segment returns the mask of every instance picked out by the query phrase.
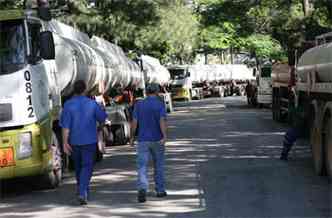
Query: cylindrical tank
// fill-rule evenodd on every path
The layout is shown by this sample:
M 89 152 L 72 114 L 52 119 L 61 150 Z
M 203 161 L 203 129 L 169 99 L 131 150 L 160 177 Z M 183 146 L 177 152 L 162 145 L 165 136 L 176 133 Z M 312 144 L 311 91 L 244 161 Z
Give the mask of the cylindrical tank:
M 276 82 L 288 84 L 290 79 L 290 71 L 288 64 L 282 63 L 276 63 L 272 65 L 272 71 L 271 76 L 273 84 L 275 82 Z
M 316 73 L 318 77 L 321 82 L 332 82 L 332 76 L 331 72 L 332 68 L 332 43 L 328 43 L 318 46 L 317 46 L 306 51 L 301 57 L 298 62 L 296 71 L 297 77 L 297 79 L 301 82 L 307 82 L 310 73 Z
M 132 61 L 128 58 L 120 47 L 105 40 L 99 37 L 93 36 L 91 40 L 93 47 L 100 49 L 104 54 L 110 61 L 112 66 L 112 78 L 109 82 L 109 86 L 114 87 L 112 86 L 118 85 L 124 88 L 130 85 L 133 85 L 138 88 L 144 88 L 143 80 L 144 82 L 143 76 L 139 67 L 136 63 Z
M 166 67 L 162 66 L 159 61 L 159 60 L 150 56 L 146 55 L 142 55 L 141 57 L 143 66 L 143 70 L 146 84 L 147 83 L 156 83 L 160 85 L 165 85 L 169 83 L 170 79 L 170 74 Z
M 253 80 L 256 78 L 253 75 L 252 70 L 245 65 L 243 64 L 230 64 L 229 67 L 231 72 L 231 76 L 232 80 L 239 81 Z
M 69 26 L 56 21 L 52 21 L 49 26 L 53 33 L 55 44 L 55 53 L 56 55 L 55 60 L 57 67 L 57 82 L 63 95 L 66 96 L 72 94 L 73 84 L 78 80 L 82 80 L 86 82 L 88 91 L 89 91 L 98 86 L 102 89 L 109 70 L 109 64 L 104 59 L 104 55 L 99 51 L 91 47 L 91 44 L 88 36 L 84 33 L 80 32 Z
M 87 84 L 88 91 L 99 89 L 100 94 L 106 92 L 110 87 L 117 86 L 124 88 L 130 85 L 134 85 L 139 88 L 144 87 L 144 81 L 142 73 L 136 63 L 132 61 L 126 56 L 121 48 L 105 40 L 95 36 L 90 40 L 86 34 L 78 31 L 72 27 L 56 21 L 52 21 L 48 28 L 53 32 L 55 43 L 57 72 L 57 81 L 63 96 L 66 96 L 72 94 L 72 86 L 76 80 L 84 80 Z
M 86 82 L 88 91 L 95 85 L 95 82 L 97 75 L 95 60 L 95 54 L 91 48 L 84 44 L 78 41 L 73 40 L 62 37 L 53 33 L 55 42 L 55 51 L 56 57 L 55 59 L 57 67 L 57 81 L 61 91 L 64 96 L 70 95 L 72 92 L 72 86 L 76 80 L 82 80 Z

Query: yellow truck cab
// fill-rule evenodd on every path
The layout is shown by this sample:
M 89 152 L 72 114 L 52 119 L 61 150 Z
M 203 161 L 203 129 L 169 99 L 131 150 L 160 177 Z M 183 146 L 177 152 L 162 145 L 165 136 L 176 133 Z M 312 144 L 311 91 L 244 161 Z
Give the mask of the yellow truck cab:
M 46 30 L 48 22 L 51 18 L 47 6 L 41 1 L 37 3 L 38 7 L 24 10 L 14 10 L 0 11 L 0 180 L 29 176 L 41 175 L 45 179 L 43 184 L 52 187 L 58 186 L 61 180 L 62 170 L 61 154 L 59 145 L 52 128 L 57 103 L 50 97 L 54 96 L 49 81 L 49 77 L 54 73 L 54 46 L 52 33 Z

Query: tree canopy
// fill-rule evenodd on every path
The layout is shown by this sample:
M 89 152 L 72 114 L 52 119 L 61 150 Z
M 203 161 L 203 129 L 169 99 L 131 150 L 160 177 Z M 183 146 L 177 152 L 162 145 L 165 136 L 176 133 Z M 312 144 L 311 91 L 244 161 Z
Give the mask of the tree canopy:
M 92 8 L 88 0 L 50 0 L 55 16 L 64 22 L 76 27 L 92 36 L 97 35 L 121 46 L 128 52 L 136 54 L 144 53 L 153 55 L 165 62 L 189 62 L 194 59 L 195 53 L 200 52 L 216 53 L 233 51 L 245 51 L 250 52 L 260 58 L 267 58 L 282 59 L 287 55 L 292 63 L 294 51 L 300 49 L 304 42 L 312 40 L 318 35 L 330 31 L 332 24 L 332 1 L 328 0 L 195 0 L 191 1 L 181 0 L 94 0 L 95 4 Z M 0 0 L 0 9 L 13 8 L 19 8 L 23 6 L 23 1 Z

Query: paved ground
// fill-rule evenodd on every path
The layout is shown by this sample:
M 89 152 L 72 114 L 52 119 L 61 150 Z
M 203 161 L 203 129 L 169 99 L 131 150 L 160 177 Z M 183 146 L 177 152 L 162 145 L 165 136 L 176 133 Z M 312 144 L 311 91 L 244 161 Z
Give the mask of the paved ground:
M 311 166 L 310 151 L 305 141 L 299 142 L 294 150 L 288 163 L 283 162 L 278 159 L 281 148 L 282 136 L 286 126 L 272 122 L 270 110 L 266 109 L 252 109 L 245 107 L 245 98 L 235 97 L 223 99 L 210 99 L 188 103 L 177 103 L 176 111 L 169 117 L 169 141 L 167 145 L 167 184 L 169 197 L 159 200 L 149 193 L 148 201 L 144 204 L 136 204 L 135 175 L 135 149 L 128 146 L 121 146 L 109 148 L 105 160 L 97 166 L 92 183 L 92 199 L 89 206 L 83 208 L 75 205 L 74 192 L 74 180 L 69 174 L 64 182 L 63 186 L 56 190 L 37 190 L 27 182 L 6 185 L 6 194 L 0 205 L 0 217 L 17 218 L 43 217 L 56 218 L 75 217 L 79 218 L 106 217 L 118 218 L 137 217 L 162 217 L 171 218 L 189 217 L 202 218 L 237 217 L 331 217 L 332 200 L 331 189 L 326 178 L 315 176 Z

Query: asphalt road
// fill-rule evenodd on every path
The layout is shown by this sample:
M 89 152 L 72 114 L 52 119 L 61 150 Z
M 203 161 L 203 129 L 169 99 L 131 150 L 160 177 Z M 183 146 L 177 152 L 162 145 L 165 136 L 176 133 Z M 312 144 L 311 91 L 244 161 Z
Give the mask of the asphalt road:
M 88 218 L 110 217 L 115 218 L 144 217 L 187 218 L 252 217 L 332 217 L 332 189 L 326 178 L 315 175 L 312 169 L 309 145 L 304 139 L 298 142 L 291 153 L 289 162 L 284 162 L 279 160 L 283 134 L 287 127 L 272 121 L 270 109 L 254 109 L 246 107 L 244 97 L 229 97 L 222 99 L 209 99 L 187 103 L 183 102 L 176 103 L 176 111 L 169 116 L 169 139 L 167 146 L 166 174 L 168 197 L 161 199 L 155 197 L 152 191 L 148 194 L 148 201 L 143 204 L 137 203 L 136 194 L 135 148 L 128 146 L 119 146 L 108 148 L 106 158 L 97 165 L 92 182 L 92 198 L 87 207 L 77 206 L 75 199 L 75 185 L 72 175 L 67 174 L 62 186 L 55 190 L 41 190 L 37 188 L 28 181 L 18 181 L 5 184 L 5 195 L 0 203 L 0 218 L 30 218 L 34 217 L 43 218 L 65 218 L 69 217 Z M 150 190 L 153 190 L 152 173 Z

